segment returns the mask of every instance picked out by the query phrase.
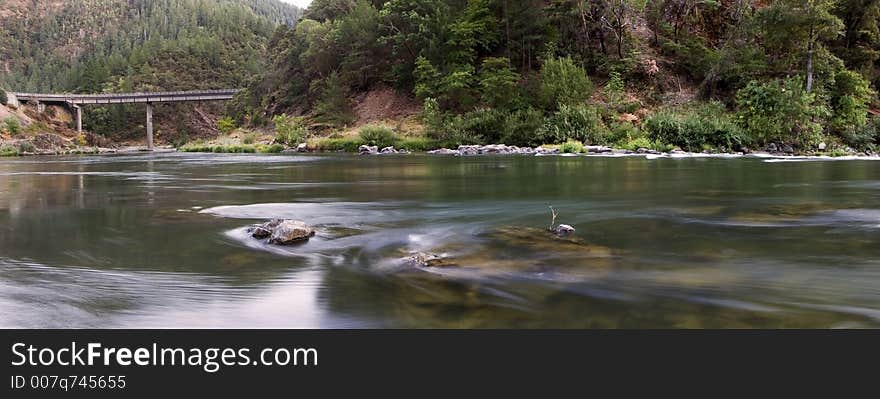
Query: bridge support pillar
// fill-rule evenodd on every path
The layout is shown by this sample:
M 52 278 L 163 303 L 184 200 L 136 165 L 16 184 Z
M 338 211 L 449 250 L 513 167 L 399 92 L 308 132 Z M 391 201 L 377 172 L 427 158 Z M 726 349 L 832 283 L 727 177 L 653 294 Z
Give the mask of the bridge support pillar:
M 146 103 L 146 119 L 147 141 L 147 149 L 151 151 L 153 150 L 153 136 L 152 113 L 152 103 Z
M 78 133 L 82 133 L 82 108 L 79 106 L 74 106 L 74 107 L 76 111 L 76 128 Z

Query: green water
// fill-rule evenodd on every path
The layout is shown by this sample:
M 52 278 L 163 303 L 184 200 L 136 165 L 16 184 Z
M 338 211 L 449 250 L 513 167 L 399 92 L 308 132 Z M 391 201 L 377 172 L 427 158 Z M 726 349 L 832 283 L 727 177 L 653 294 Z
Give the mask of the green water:
M 292 327 L 315 328 L 433 327 L 594 328 L 799 328 L 880 327 L 880 161 L 786 162 L 769 159 L 675 159 L 556 157 L 392 157 L 180 154 L 4 159 L 0 162 L 0 327 Z M 300 219 L 316 227 L 319 235 L 303 246 L 280 248 L 267 246 L 248 237 L 243 227 L 275 217 Z M 550 222 L 550 204 L 560 212 L 558 221 L 578 228 L 575 238 L 557 240 L 544 231 Z M 418 268 L 400 260 L 421 251 L 450 258 L 451 266 Z

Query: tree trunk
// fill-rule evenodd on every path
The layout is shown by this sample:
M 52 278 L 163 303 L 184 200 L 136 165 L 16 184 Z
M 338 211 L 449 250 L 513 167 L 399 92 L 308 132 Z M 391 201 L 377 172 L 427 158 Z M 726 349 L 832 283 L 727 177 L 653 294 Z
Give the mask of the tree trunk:
M 806 70 L 807 68 L 806 85 L 806 91 L 808 94 L 811 93 L 813 85 L 813 60 L 814 46 L 813 31 L 813 27 L 811 27 L 810 38 L 807 55 L 807 63 Z

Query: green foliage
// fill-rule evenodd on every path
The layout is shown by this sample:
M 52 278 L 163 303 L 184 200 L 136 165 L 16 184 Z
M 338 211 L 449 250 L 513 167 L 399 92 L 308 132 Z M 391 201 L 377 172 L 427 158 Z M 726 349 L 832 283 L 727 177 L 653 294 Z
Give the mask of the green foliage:
M 355 118 L 348 97 L 348 89 L 343 83 L 338 73 L 333 72 L 325 79 L 319 82 L 321 87 L 319 90 L 321 94 L 315 108 L 316 120 L 338 126 L 344 126 L 353 122 Z
M 656 113 L 647 118 L 643 124 L 648 139 L 658 142 L 673 145 L 689 151 L 700 151 L 711 148 L 732 151 L 736 150 L 741 146 L 748 144 L 749 140 L 720 104 L 711 104 L 701 108 L 681 111 L 665 110 Z
M 830 92 L 830 100 L 832 116 L 830 122 L 830 126 L 833 131 L 840 133 L 858 131 L 864 128 L 867 121 L 867 113 L 870 102 L 874 99 L 875 93 L 870 87 L 869 82 L 856 72 L 844 70 L 835 74 L 834 84 Z
M 482 92 L 482 100 L 484 104 L 494 108 L 505 108 L 514 102 L 518 94 L 518 84 L 521 76 L 510 67 L 510 60 L 506 58 L 487 58 L 483 60 L 482 68 L 479 75 L 479 85 Z
M 505 111 L 490 109 L 478 109 L 467 113 L 462 116 L 458 128 L 467 133 L 468 136 L 477 138 L 478 143 L 470 143 L 468 144 L 489 143 L 499 143 L 502 137 L 508 130 L 508 120 L 509 114 Z
M 753 81 L 737 93 L 737 123 L 744 129 L 745 133 L 761 145 L 771 142 L 789 142 L 810 148 L 821 138 L 822 128 L 816 120 L 826 115 L 825 106 L 816 101 L 815 94 L 807 94 L 802 85 L 802 79 L 791 78 L 784 80 L 776 80 L 764 83 Z
M 402 149 L 413 152 L 422 152 L 432 150 L 437 148 L 436 142 L 431 139 L 423 137 L 407 137 L 398 140 L 395 144 L 395 148 Z
M 571 140 L 576 140 L 586 144 L 593 145 L 604 144 L 608 135 L 608 129 L 602 120 L 598 110 L 594 107 L 583 105 L 572 106 L 561 104 L 558 111 L 547 118 L 540 134 L 545 143 L 562 143 Z
M 568 57 L 561 58 L 550 58 L 545 60 L 539 76 L 540 82 L 539 91 L 537 95 L 539 103 L 546 109 L 553 110 L 562 105 L 570 106 L 583 104 L 589 97 L 592 91 L 592 84 L 585 70 L 576 64 L 572 58 Z
M 301 143 L 308 133 L 308 129 L 305 123 L 305 118 L 289 116 L 285 113 L 280 115 L 276 115 L 273 119 L 276 134 L 274 142 L 278 144 L 281 144 L 289 146 L 295 146 Z
M 242 139 L 242 143 L 247 145 L 251 145 L 255 143 L 256 142 L 257 134 L 255 133 L 247 133 L 243 135 Z
M 235 121 L 229 116 L 218 119 L 218 129 L 222 134 L 227 134 L 236 129 Z
M 357 152 L 360 146 L 365 144 L 360 137 L 347 137 L 345 138 L 327 138 L 319 140 L 315 143 L 315 147 L 318 151 L 337 152 Z
M 565 154 L 566 153 L 575 154 L 584 153 L 584 145 L 579 141 L 570 140 L 560 145 L 560 152 Z
M 2 146 L 4 147 L 0 147 L 0 157 L 18 156 L 20 151 L 16 148 L 11 146 Z
M 501 142 L 508 145 L 535 147 L 544 144 L 542 138 L 539 133 L 543 127 L 545 119 L 543 113 L 539 110 L 532 108 L 515 111 L 507 116 L 507 120 L 505 133 L 502 137 Z
M 620 73 L 616 71 L 612 71 L 609 75 L 609 79 L 604 89 L 609 93 L 621 93 L 626 89 L 625 84 L 622 77 Z
M 867 120 L 865 124 L 860 128 L 849 129 L 845 130 L 841 133 L 841 137 L 844 143 L 853 148 L 864 151 L 866 150 L 875 151 L 877 150 L 877 146 L 880 145 L 880 118 L 872 118 Z
M 368 145 L 380 147 L 380 149 L 385 147 L 394 146 L 397 140 L 393 130 L 385 126 L 371 125 L 362 128 L 359 133 L 359 136 L 362 142 Z
M 0 130 L 4 130 L 8 131 L 10 135 L 14 136 L 19 134 L 21 131 L 21 126 L 18 119 L 13 116 L 9 116 L 5 118 L 2 124 L 0 124 Z

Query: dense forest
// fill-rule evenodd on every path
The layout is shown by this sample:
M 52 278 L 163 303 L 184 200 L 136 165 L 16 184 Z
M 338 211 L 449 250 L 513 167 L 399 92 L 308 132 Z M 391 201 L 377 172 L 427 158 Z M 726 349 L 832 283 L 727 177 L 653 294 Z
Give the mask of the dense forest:
M 278 25 L 294 25 L 300 17 L 301 10 L 275 0 L 95 0 L 67 1 L 3 0 L 0 15 L 0 54 L 1 64 L 0 87 L 17 91 L 86 93 L 238 88 L 249 77 L 264 72 L 268 39 Z M 141 136 L 143 128 L 143 107 L 128 106 L 87 107 L 84 120 L 87 129 L 112 137 Z M 165 127 L 165 140 L 172 134 L 185 137 L 199 126 L 214 123 L 173 116 L 194 114 L 192 105 L 162 105 L 157 111 L 157 118 Z M 222 113 L 222 105 L 206 105 L 205 112 Z
M 254 77 L 228 110 L 239 124 L 270 124 L 272 116 L 284 113 L 306 115 L 313 124 L 343 126 L 353 123 L 352 104 L 353 95 L 387 84 L 425 104 L 422 117 L 427 135 L 440 146 L 490 142 L 523 145 L 572 142 L 666 149 L 677 147 L 690 150 L 736 150 L 777 145 L 802 151 L 828 148 L 869 151 L 878 143 L 878 123 L 875 117 L 880 73 L 880 0 L 314 0 L 298 25 L 276 29 L 269 42 L 270 65 L 267 73 Z

